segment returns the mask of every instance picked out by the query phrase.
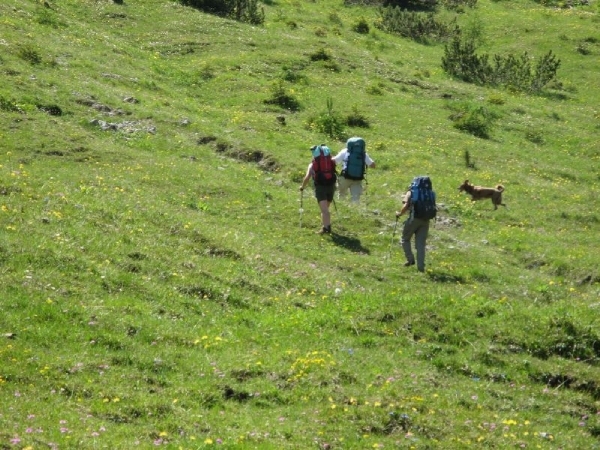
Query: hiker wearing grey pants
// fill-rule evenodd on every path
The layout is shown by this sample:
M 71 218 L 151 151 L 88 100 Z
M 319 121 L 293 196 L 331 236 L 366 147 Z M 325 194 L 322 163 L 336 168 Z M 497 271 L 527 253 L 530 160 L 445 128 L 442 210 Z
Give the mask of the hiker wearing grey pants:
M 416 261 L 418 271 L 425 272 L 425 260 L 426 242 L 428 235 L 430 220 L 420 219 L 413 217 L 413 211 L 411 207 L 411 192 L 410 190 L 404 195 L 403 202 L 403 206 L 402 210 L 395 213 L 398 218 L 407 211 L 410 211 L 410 216 L 404 223 L 400 242 L 404 252 L 406 259 L 405 267 L 411 266 L 415 264 L 415 260 L 411 245 L 411 240 L 414 234 L 415 240 L 415 244 L 417 256 Z

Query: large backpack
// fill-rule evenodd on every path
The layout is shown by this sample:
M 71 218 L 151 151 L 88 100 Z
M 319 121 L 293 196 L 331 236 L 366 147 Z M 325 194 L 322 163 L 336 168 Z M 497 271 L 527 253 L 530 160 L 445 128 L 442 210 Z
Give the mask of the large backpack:
M 348 179 L 357 180 L 363 180 L 365 175 L 366 165 L 366 145 L 364 139 L 357 137 L 348 138 L 346 149 L 347 147 L 348 157 L 346 167 L 343 173 L 343 176 Z
M 413 210 L 413 217 L 426 220 L 435 218 L 437 212 L 436 201 L 436 195 L 432 188 L 432 184 L 431 179 L 427 176 L 419 176 L 414 178 L 410 186 L 411 194 L 411 202 Z
M 337 179 L 335 162 L 331 156 L 330 149 L 323 144 L 312 148 L 313 155 L 312 166 L 314 173 L 314 179 L 315 185 L 320 185 L 327 186 L 335 184 Z

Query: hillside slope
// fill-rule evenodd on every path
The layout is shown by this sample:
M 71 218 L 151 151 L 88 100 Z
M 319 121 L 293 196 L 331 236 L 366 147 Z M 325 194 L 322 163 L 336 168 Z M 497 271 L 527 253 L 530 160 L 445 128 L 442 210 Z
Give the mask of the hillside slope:
M 426 45 L 379 31 L 377 8 L 333 2 L 265 2 L 266 23 L 258 27 L 219 18 L 164 0 L 114 2 L 102 0 L 48 2 L 7 0 L 0 7 L 0 141 L 0 306 L 0 443 L 2 447 L 123 448 L 159 445 L 196 448 L 222 442 L 230 448 L 365 448 L 369 447 L 462 448 L 485 442 L 489 447 L 597 448 L 600 431 L 599 342 L 600 102 L 600 10 L 597 2 L 570 8 L 546 7 L 535 2 L 481 1 L 459 14 L 442 8 L 436 17 L 457 23 L 478 38 L 481 54 L 529 54 L 534 61 L 551 50 L 561 60 L 557 81 L 537 96 L 455 81 L 441 70 L 443 43 Z M 379 167 L 368 173 L 366 193 L 357 208 L 339 199 L 332 210 L 334 235 L 315 236 L 320 221 L 313 195 L 297 191 L 314 144 L 324 142 L 337 151 L 351 135 L 362 135 Z M 407 183 L 417 174 L 430 174 L 440 202 L 440 215 L 430 234 L 425 275 L 406 268 L 397 242 L 401 225 L 394 216 Z M 504 184 L 507 207 L 494 212 L 489 201 L 473 203 L 456 189 L 465 178 L 482 185 Z M 335 118 L 363 115 L 369 127 L 346 126 L 336 139 L 321 133 L 316 125 L 327 115 L 328 100 Z M 492 131 L 486 140 L 454 127 L 457 116 L 484 110 Z M 361 19 L 370 25 L 366 35 L 353 30 Z M 281 96 L 291 99 L 296 108 L 281 107 Z

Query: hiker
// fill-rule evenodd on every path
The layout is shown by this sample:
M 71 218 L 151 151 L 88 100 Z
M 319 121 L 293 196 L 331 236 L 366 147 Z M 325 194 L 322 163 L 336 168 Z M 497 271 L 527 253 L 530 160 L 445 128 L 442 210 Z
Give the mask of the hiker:
M 324 144 L 311 147 L 311 151 L 313 158 L 307 169 L 306 173 L 299 191 L 303 191 L 312 177 L 314 183 L 315 195 L 321 211 L 322 228 L 316 233 L 323 234 L 331 234 L 331 220 L 329 208 L 334 196 L 336 179 L 335 164 L 331 156 L 330 149 Z
M 338 182 L 338 195 L 340 199 L 345 198 L 349 190 L 351 195 L 351 201 L 358 204 L 363 191 L 362 180 L 365 179 L 366 171 L 366 167 L 375 168 L 375 163 L 366 152 L 365 145 L 365 141 L 359 137 L 348 138 L 346 147 L 339 152 L 333 159 L 338 164 L 342 164 L 342 170 Z
M 428 235 L 430 220 L 435 218 L 437 210 L 435 202 L 435 193 L 432 189 L 432 184 L 430 178 L 426 176 L 420 176 L 414 178 L 408 190 L 403 197 L 403 206 L 401 210 L 396 212 L 397 219 L 409 210 L 410 212 L 409 216 L 404 223 L 400 242 L 406 258 L 405 267 L 411 266 L 415 264 L 415 260 L 411 245 L 411 240 L 414 235 L 415 243 L 417 257 L 416 261 L 418 272 L 425 272 L 425 262 L 426 242 Z

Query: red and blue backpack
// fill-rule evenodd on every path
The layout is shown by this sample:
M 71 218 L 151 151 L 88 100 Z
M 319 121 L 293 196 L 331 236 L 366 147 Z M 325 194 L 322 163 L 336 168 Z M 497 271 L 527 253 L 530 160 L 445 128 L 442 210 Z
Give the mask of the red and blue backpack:
M 315 185 L 329 186 L 335 184 L 337 178 L 335 161 L 332 159 L 330 149 L 323 144 L 321 145 L 312 147 L 311 150 L 313 155 L 312 166 L 314 173 L 314 179 Z

